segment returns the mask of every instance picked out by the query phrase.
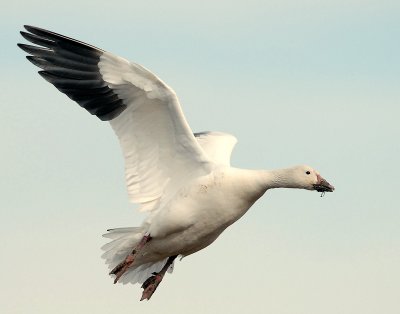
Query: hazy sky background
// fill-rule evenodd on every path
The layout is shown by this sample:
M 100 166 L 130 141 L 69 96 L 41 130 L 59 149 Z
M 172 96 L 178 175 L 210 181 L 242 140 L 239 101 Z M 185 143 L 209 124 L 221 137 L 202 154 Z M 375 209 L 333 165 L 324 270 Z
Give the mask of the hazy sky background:
M 56 313 L 174 313 L 370 314 L 375 313 L 400 314 L 400 203 L 399 196 L 400 124 L 400 1 L 254 1 L 54 1 L 1 1 L 0 139 L 1 143 L 0 313 Z M 188 120 L 194 131 L 217 130 L 233 133 L 240 140 L 233 154 L 233 165 L 245 168 L 277 168 L 306 163 L 320 171 L 338 190 L 321 198 L 317 192 L 286 190 L 268 192 L 240 221 L 231 227 L 210 247 L 177 263 L 173 274 L 166 277 L 150 302 L 138 302 L 142 291 L 138 286 L 113 285 L 101 256 L 100 246 L 106 242 L 101 236 L 107 228 L 139 225 L 143 217 L 129 204 L 124 184 L 123 163 L 118 143 L 110 127 L 93 117 L 41 78 L 15 44 L 24 40 L 18 35 L 24 24 L 36 25 L 82 40 L 137 62 L 153 71 L 177 91 Z

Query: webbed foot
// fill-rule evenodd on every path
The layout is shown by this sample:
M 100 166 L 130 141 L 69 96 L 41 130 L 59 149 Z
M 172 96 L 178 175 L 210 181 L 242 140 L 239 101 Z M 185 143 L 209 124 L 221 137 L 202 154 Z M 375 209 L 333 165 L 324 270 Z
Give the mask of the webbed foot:
M 116 275 L 115 279 L 114 280 L 114 284 L 116 284 L 121 277 L 129 268 L 133 263 L 135 259 L 137 253 L 141 251 L 145 244 L 151 240 L 151 238 L 149 234 L 145 235 L 144 235 L 140 242 L 138 244 L 133 250 L 130 254 L 128 254 L 124 260 L 111 270 L 110 275 Z
M 124 274 L 134 261 L 136 253 L 136 252 L 134 249 L 133 252 L 126 257 L 124 261 L 118 264 L 109 274 L 112 275 L 112 274 L 117 276 L 115 277 L 114 281 L 114 284 L 116 284 L 123 274 Z
M 153 273 L 153 276 L 149 277 L 143 284 L 142 287 L 144 290 L 142 294 L 142 296 L 140 300 L 141 301 L 145 299 L 150 300 L 151 297 L 155 291 L 162 280 L 163 279 L 163 275 L 160 273 Z

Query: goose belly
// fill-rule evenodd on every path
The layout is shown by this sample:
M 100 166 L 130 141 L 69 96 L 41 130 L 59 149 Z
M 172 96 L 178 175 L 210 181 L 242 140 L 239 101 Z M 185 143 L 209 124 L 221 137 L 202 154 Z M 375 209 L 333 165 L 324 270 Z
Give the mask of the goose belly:
M 149 232 L 153 238 L 149 246 L 155 252 L 164 253 L 169 256 L 173 254 L 189 255 L 209 245 L 230 225 L 240 218 L 262 194 L 258 191 L 242 178 L 242 180 L 234 180 L 230 171 L 220 171 L 198 179 L 179 191 L 171 202 L 156 215 L 152 220 Z

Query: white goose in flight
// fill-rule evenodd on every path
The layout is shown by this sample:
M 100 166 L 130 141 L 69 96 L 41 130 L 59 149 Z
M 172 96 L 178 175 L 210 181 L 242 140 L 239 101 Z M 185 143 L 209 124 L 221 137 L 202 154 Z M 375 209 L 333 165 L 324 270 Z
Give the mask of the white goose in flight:
M 126 184 L 131 201 L 140 205 L 140 210 L 150 213 L 140 227 L 111 229 L 104 236 L 112 240 L 103 246 L 104 256 L 115 282 L 142 284 L 143 292 L 141 300 L 150 298 L 168 270 L 172 270 L 173 262 L 177 256 L 186 256 L 207 247 L 230 225 L 239 219 L 267 190 L 275 188 L 292 188 L 330 192 L 335 189 L 313 169 L 304 165 L 272 171 L 239 169 L 230 166 L 230 156 L 237 139 L 232 135 L 216 132 L 193 133 L 185 119 L 175 92 L 155 75 L 142 66 L 90 45 L 47 30 L 31 26 L 25 26 L 26 32 L 20 32 L 24 38 L 35 45 L 17 44 L 28 54 L 27 59 L 40 68 L 39 74 L 46 80 L 93 115 L 104 121 L 109 121 L 119 140 L 125 158 Z

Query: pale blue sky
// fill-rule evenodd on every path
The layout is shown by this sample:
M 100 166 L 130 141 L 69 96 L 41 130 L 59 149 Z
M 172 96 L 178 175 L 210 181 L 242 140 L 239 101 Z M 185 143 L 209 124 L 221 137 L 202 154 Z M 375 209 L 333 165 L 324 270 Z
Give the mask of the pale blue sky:
M 0 313 L 175 313 L 362 314 L 399 314 L 400 269 L 400 201 L 398 197 L 400 149 L 398 139 L 400 135 L 400 3 L 396 1 L 207 1 L 192 3 L 185 1 L 7 1 L 1 0 L 1 56 L 0 131 L 2 176 L 0 181 L 1 205 Z M 219 130 L 235 134 L 239 140 L 233 155 L 233 165 L 246 168 L 275 168 L 308 163 L 337 187 L 336 191 L 321 199 L 316 192 L 279 190 L 269 192 L 236 224 L 230 228 L 210 247 L 177 263 L 174 274 L 167 276 L 150 302 L 139 302 L 140 287 L 113 285 L 100 258 L 101 234 L 110 227 L 139 225 L 143 217 L 129 204 L 123 180 L 123 162 L 117 141 L 108 125 L 95 119 L 41 78 L 16 45 L 23 24 L 37 25 L 82 40 L 137 62 L 154 71 L 177 92 L 188 120 L 194 131 Z

